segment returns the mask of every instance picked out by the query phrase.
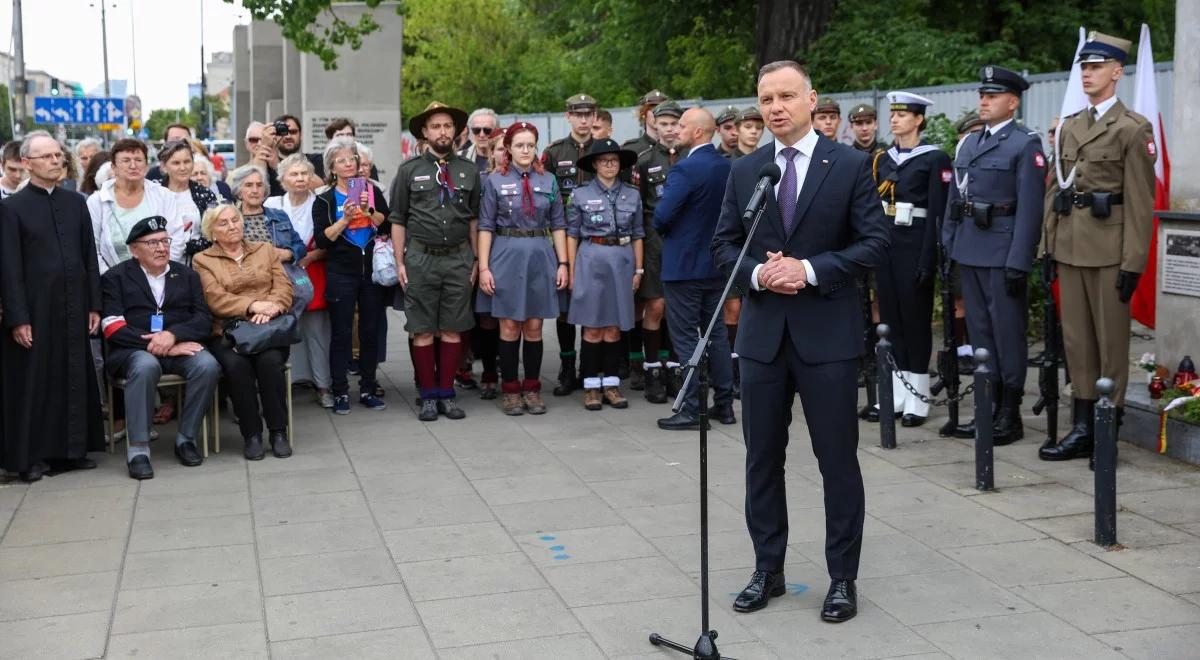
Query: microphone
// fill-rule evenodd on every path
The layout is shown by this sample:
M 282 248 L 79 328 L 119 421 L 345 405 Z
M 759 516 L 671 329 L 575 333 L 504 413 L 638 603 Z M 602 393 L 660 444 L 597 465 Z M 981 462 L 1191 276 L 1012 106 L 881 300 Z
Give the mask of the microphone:
M 758 172 L 759 180 L 755 187 L 753 194 L 743 213 L 742 218 L 744 222 L 751 221 L 756 213 L 762 208 L 767 199 L 767 194 L 780 179 L 782 175 L 779 166 L 774 162 L 770 162 L 763 165 Z

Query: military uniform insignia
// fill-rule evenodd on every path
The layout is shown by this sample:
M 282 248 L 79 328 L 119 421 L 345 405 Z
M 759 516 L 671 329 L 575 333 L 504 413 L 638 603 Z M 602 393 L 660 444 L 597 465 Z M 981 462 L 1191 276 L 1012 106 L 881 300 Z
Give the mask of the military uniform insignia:
M 1155 157 L 1157 154 L 1157 148 L 1154 139 L 1149 139 L 1146 144 L 1146 149 L 1149 156 Z
M 1040 153 L 1035 153 L 1034 162 L 1035 160 L 1035 166 L 1040 169 L 1045 167 L 1046 163 L 1043 154 L 1039 152 Z
M 952 179 L 952 173 L 950 169 L 943 169 L 940 174 L 942 183 L 950 183 Z

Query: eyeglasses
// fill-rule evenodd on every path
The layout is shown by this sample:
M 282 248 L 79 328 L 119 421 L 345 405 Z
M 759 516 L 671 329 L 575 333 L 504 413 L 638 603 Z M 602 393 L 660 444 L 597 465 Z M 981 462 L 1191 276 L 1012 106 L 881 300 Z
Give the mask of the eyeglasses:
M 61 152 L 56 152 L 34 156 L 28 156 L 27 158 L 31 160 L 56 161 L 61 160 L 66 156 Z
M 124 167 L 140 167 L 146 165 L 147 160 L 136 158 L 120 158 L 115 161 L 117 165 Z
M 334 165 L 357 164 L 361 161 L 356 157 L 338 157 L 333 160 Z
M 170 246 L 172 239 L 168 237 L 168 238 L 144 240 L 134 241 L 136 243 L 148 246 L 153 248 L 155 247 L 166 248 Z
M 596 166 L 616 166 L 620 164 L 620 160 L 615 158 L 611 158 L 603 159 L 597 158 L 593 161 Z
M 496 129 L 489 127 L 471 127 L 471 132 L 477 135 L 487 135 Z
M 532 143 L 526 143 L 522 144 L 513 144 L 510 148 L 515 151 L 527 151 L 536 150 L 536 144 Z

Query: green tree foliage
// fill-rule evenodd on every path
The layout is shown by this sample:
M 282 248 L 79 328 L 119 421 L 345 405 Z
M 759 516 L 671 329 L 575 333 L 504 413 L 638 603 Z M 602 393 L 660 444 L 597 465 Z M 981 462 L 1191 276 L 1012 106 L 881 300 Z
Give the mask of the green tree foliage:
M 0 144 L 7 142 L 13 139 L 13 121 L 11 113 L 9 90 L 7 85 L 0 83 Z

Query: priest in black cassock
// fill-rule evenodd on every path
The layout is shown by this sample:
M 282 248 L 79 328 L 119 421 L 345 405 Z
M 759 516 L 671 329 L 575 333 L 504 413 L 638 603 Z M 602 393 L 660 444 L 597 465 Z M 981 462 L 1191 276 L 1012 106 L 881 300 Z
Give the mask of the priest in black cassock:
M 3 434 L 0 438 L 0 468 L 16 472 L 27 482 L 38 480 L 47 466 L 54 471 L 96 467 L 85 453 L 102 450 L 104 443 L 97 382 L 89 340 L 100 322 L 101 292 L 91 220 L 82 195 L 56 186 L 64 166 L 62 145 L 45 131 L 33 131 L 23 141 L 20 153 L 31 180 L 21 191 L 0 201 L 0 288 L 4 331 L 0 333 L 0 375 Z

